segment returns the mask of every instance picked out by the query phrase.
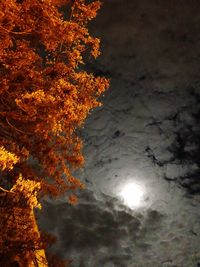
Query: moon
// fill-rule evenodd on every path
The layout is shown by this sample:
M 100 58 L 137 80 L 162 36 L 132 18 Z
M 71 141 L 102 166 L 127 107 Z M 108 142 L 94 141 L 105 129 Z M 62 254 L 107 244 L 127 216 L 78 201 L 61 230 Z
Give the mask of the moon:
M 143 198 L 144 192 L 141 186 L 137 184 L 132 182 L 125 185 L 122 189 L 120 193 L 120 195 L 122 198 L 124 202 L 124 204 L 131 208 L 138 207 L 141 205 Z

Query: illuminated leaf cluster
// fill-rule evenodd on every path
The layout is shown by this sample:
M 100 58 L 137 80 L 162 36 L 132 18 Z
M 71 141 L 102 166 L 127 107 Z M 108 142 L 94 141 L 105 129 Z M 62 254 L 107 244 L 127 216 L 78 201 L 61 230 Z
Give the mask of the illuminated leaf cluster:
M 1 148 L 0 146 L 0 168 L 3 172 L 6 169 L 12 170 L 14 165 L 19 161 L 19 158 L 14 154 L 8 151 L 2 146 Z
M 32 209 L 36 207 L 41 209 L 41 205 L 38 201 L 37 196 L 39 191 L 41 187 L 40 182 L 37 182 L 33 180 L 23 179 L 24 178 L 20 175 L 16 182 L 13 186 L 10 191 L 11 192 L 15 193 L 14 195 L 14 199 L 15 197 L 17 201 L 20 201 L 21 195 L 23 196 L 26 201 L 27 206 L 28 206 Z

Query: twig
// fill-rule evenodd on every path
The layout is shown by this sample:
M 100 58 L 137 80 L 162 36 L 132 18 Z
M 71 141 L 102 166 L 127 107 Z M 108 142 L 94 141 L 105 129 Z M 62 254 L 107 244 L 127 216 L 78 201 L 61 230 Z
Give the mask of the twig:
M 24 134 L 24 132 L 22 130 L 18 129 L 9 122 L 7 117 L 6 116 L 6 121 L 10 127 L 14 128 L 15 130 Z
M 26 31 L 28 32 L 19 32 L 11 31 L 7 29 L 0 25 L 0 28 L 6 31 L 6 32 L 20 35 L 26 34 L 30 34 L 32 30 Z
M 5 189 L 0 186 L 0 190 L 4 192 L 11 193 L 15 193 L 11 191 Z

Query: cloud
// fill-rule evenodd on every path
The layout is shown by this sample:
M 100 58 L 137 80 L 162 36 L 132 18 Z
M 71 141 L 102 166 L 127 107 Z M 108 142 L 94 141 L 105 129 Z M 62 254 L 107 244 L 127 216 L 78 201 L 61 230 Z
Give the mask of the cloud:
M 53 248 L 60 256 L 67 258 L 72 258 L 77 265 L 74 266 L 83 266 L 85 265 L 93 267 L 100 266 L 125 266 L 134 260 L 134 246 L 140 247 L 141 251 L 148 249 L 151 245 L 146 243 L 145 239 L 146 233 L 156 231 L 162 224 L 163 215 L 154 210 L 150 210 L 144 215 L 135 212 L 121 205 L 117 199 L 103 195 L 104 201 L 95 199 L 93 192 L 84 189 L 84 193 L 80 197 L 80 203 L 75 206 L 70 206 L 69 204 L 62 202 L 53 203 L 49 201 L 45 201 L 43 205 L 43 215 L 40 221 L 42 227 L 56 235 L 58 239 Z M 92 262 L 88 265 L 88 260 Z

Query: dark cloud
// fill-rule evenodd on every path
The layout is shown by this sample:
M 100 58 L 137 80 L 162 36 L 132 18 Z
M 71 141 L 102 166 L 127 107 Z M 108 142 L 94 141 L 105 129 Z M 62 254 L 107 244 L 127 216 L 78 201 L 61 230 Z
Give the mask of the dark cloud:
M 98 255 L 96 260 L 92 259 L 95 265 L 92 266 L 104 266 L 105 264 L 112 263 L 116 266 L 125 266 L 134 259 L 134 244 L 140 247 L 141 251 L 148 249 L 149 245 L 145 243 L 144 239 L 146 232 L 150 231 L 152 232 L 163 226 L 162 225 L 162 221 L 163 215 L 154 210 L 150 210 L 144 215 L 138 214 L 120 205 L 119 201 L 104 195 L 104 202 L 95 199 L 91 191 L 85 190 L 80 199 L 80 203 L 76 206 L 72 206 L 66 203 L 57 203 L 57 204 L 47 201 L 44 202 L 43 207 L 43 215 L 40 224 L 48 231 L 52 232 L 57 236 L 58 240 L 54 247 L 58 254 L 67 258 L 68 256 L 75 255 L 75 260 L 80 264 L 86 264 L 87 258 L 91 258 L 90 251 L 95 251 Z M 106 251 L 100 258 L 101 250 Z M 120 210 L 116 210 L 118 205 L 120 206 Z M 85 262 L 83 259 L 85 256 Z

